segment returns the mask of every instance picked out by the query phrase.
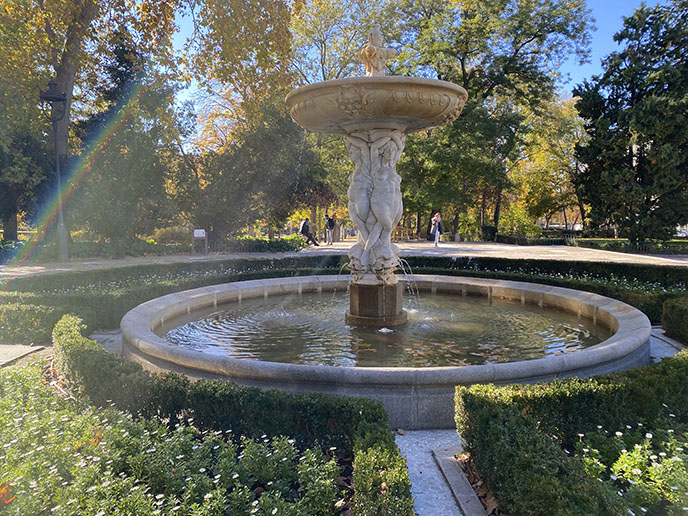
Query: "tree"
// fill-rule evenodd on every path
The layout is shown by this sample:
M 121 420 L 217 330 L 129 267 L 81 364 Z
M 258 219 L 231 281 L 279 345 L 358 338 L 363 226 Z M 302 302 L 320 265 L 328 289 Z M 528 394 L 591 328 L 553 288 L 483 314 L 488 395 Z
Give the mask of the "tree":
M 181 208 L 191 215 L 194 224 L 209 230 L 209 237 L 213 245 L 227 236 L 239 235 L 248 224 L 264 219 L 274 226 L 279 226 L 297 205 L 300 192 L 308 185 L 312 184 L 312 177 L 322 174 L 318 161 L 305 138 L 305 132 L 271 102 L 265 102 L 255 125 L 242 124 L 233 131 L 230 143 L 217 151 L 209 151 L 197 156 L 187 156 L 190 174 L 182 170 L 175 177 L 175 190 L 183 194 L 179 199 Z
M 376 2 L 369 0 L 310 0 L 305 2 L 293 18 L 291 28 L 293 36 L 293 54 L 292 63 L 298 83 L 309 83 L 337 79 L 353 75 L 362 75 L 362 64 L 355 54 L 366 44 L 368 28 L 374 23 L 383 25 L 382 29 L 385 34 L 394 33 L 396 19 L 391 1 L 385 0 Z
M 92 0 L 16 0 L 0 7 L 0 91 L 14 93 L 0 96 L 0 112 L 4 122 L 0 126 L 0 147 L 12 163 L 25 162 L 28 157 L 17 154 L 23 148 L 19 143 L 29 134 L 33 140 L 43 139 L 52 146 L 53 139 L 47 122 L 38 111 L 38 92 L 45 89 L 49 79 L 54 77 L 59 91 L 64 92 L 66 99 L 65 114 L 57 124 L 55 140 L 62 165 L 69 162 L 70 142 L 79 144 L 69 137 L 73 121 L 100 109 L 93 99 L 102 75 L 99 65 L 102 57 L 107 50 L 106 43 L 114 28 L 130 23 L 148 49 L 155 49 L 155 56 L 165 56 L 173 26 L 172 22 L 176 3 L 159 0 L 144 0 L 135 4 L 119 0 L 98 1 Z M 24 190 L 18 198 L 31 199 L 37 197 L 32 190 L 53 180 L 52 164 L 44 160 L 41 174 L 34 166 L 31 178 L 18 179 L 14 176 L 11 187 L 15 192 L 18 184 L 24 185 Z M 16 221 L 16 212 L 8 216 Z M 6 206 L 16 207 L 13 202 Z
M 110 81 L 99 90 L 99 100 L 105 109 L 76 124 L 75 132 L 84 143 L 85 149 L 80 158 L 79 173 L 84 179 L 70 198 L 67 213 L 72 215 L 72 225 L 81 226 L 107 239 L 120 238 L 130 239 L 142 234 L 150 234 L 164 214 L 166 205 L 165 180 L 167 173 L 165 150 L 170 140 L 169 135 L 176 128 L 167 126 L 170 118 L 168 112 L 173 100 L 173 89 L 149 75 L 146 56 L 139 51 L 129 32 L 123 27 L 113 35 L 112 56 L 104 66 Z
M 642 6 L 624 21 L 624 28 L 613 37 L 626 48 L 609 56 L 604 60 L 604 73 L 577 87 L 573 93 L 581 98 L 575 106 L 586 121 L 585 128 L 590 138 L 587 145 L 579 148 L 580 159 L 586 165 L 574 179 L 590 209 L 588 216 L 593 227 L 613 226 L 635 243 L 655 238 L 662 239 L 672 236 L 677 225 L 688 222 L 688 83 L 688 63 L 685 52 L 688 47 L 688 3 L 673 0 L 670 4 L 651 7 Z
M 4 145 L 0 146 L 0 221 L 3 227 L 3 238 L 7 240 L 18 240 L 18 222 L 17 217 L 20 212 L 31 217 L 36 201 L 36 196 L 40 186 L 45 184 L 47 178 L 43 170 L 51 166 L 47 159 L 44 142 L 37 138 L 35 134 L 15 132 L 11 141 Z
M 591 18 L 583 0 L 549 0 L 534 2 L 471 0 L 427 2 L 406 0 L 400 6 L 405 21 L 402 25 L 403 48 L 395 68 L 396 73 L 431 76 L 461 85 L 468 91 L 468 101 L 461 116 L 448 127 L 432 131 L 439 136 L 425 143 L 438 146 L 450 141 L 454 150 L 448 154 L 441 149 L 427 155 L 448 157 L 425 169 L 439 168 L 452 174 L 442 184 L 460 185 L 459 190 L 448 188 L 441 204 L 464 209 L 471 204 L 480 204 L 481 222 L 487 223 L 485 212 L 489 206 L 493 209 L 492 223 L 498 225 L 503 191 L 509 185 L 508 172 L 520 159 L 520 140 L 524 133 L 522 109 L 526 106 L 535 111 L 542 102 L 552 98 L 559 64 L 572 53 L 584 60 L 587 56 Z M 460 217 L 458 210 L 453 217 L 455 228 Z M 470 202 L 464 202 L 465 194 L 470 194 Z
M 543 109 L 528 114 L 526 124 L 529 129 L 524 138 L 524 149 L 525 157 L 514 170 L 512 177 L 513 182 L 517 187 L 517 202 L 521 203 L 530 217 L 534 220 L 544 217 L 548 222 L 555 213 L 562 212 L 567 223 L 566 213 L 576 206 L 580 211 L 580 218 L 583 219 L 584 211 L 572 180 L 580 171 L 581 165 L 576 156 L 576 146 L 582 144 L 586 135 L 583 126 L 583 121 L 578 115 L 573 98 L 560 99 L 545 103 Z

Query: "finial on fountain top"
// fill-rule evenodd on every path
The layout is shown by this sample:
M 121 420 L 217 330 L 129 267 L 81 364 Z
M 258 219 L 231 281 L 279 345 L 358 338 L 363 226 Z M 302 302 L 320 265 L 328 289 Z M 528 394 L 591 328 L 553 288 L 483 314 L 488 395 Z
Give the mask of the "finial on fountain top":
M 365 67 L 366 76 L 384 76 L 387 61 L 396 55 L 396 50 L 391 48 L 385 48 L 379 24 L 373 24 L 369 33 L 368 44 L 356 55 L 363 63 Z

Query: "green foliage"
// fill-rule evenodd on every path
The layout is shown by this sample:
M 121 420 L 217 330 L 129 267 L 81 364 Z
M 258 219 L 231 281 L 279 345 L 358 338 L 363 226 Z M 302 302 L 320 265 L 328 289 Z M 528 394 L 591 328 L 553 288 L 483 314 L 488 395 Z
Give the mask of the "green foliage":
M 525 246 L 532 245 L 565 245 L 567 241 L 563 238 L 531 238 L 523 236 L 517 236 L 497 234 L 495 240 L 496 242 L 508 244 Z
M 181 210 L 190 213 L 196 227 L 207 229 L 211 247 L 229 237 L 241 234 L 246 226 L 260 219 L 267 221 L 271 227 L 280 227 L 291 214 L 301 192 L 324 172 L 317 157 L 306 140 L 303 129 L 296 124 L 275 104 L 263 103 L 253 119 L 243 124 L 232 123 L 231 138 L 178 171 L 174 176 L 175 187 L 178 192 L 177 201 Z
M 111 404 L 144 417 L 159 417 L 171 427 L 177 426 L 190 418 L 201 429 L 257 439 L 273 439 L 273 448 L 278 450 L 274 438 L 283 435 L 291 436 L 299 448 L 320 447 L 322 453 L 336 452 L 343 457 L 354 455 L 354 470 L 361 480 L 362 491 L 356 490 L 354 503 L 361 507 L 380 508 L 382 514 L 413 514 L 408 475 L 387 423 L 387 416 L 381 404 L 371 400 L 315 394 L 297 395 L 240 386 L 226 382 L 201 380 L 191 383 L 187 377 L 174 373 L 152 375 L 142 370 L 139 365 L 106 353 L 94 342 L 82 336 L 83 324 L 75 316 L 65 316 L 56 325 L 53 333 L 56 366 L 64 375 L 70 390 L 88 398 L 94 405 L 107 406 Z M 323 502 L 333 492 L 323 473 L 317 454 L 305 452 L 303 461 L 297 471 L 299 482 L 308 484 L 301 492 L 311 516 L 325 510 Z M 281 475 L 279 461 L 267 460 L 262 445 L 255 444 L 247 447 L 243 455 L 250 457 L 251 469 L 238 469 L 240 480 L 250 479 L 254 484 Z M 382 490 L 380 482 L 385 482 L 387 487 Z M 373 511 L 360 514 L 378 514 Z
M 50 331 L 62 314 L 56 309 L 50 306 L 45 306 L 20 303 L 11 303 L 1 302 L 0 307 L 0 343 L 33 344 L 42 344 L 49 340 Z
M 603 75 L 584 82 L 573 91 L 579 98 L 577 109 L 586 122 L 585 127 L 590 139 L 586 146 L 579 149 L 580 158 L 586 165 L 575 178 L 585 202 L 590 205 L 589 215 L 593 226 L 615 226 L 634 243 L 652 239 L 665 239 L 672 236 L 677 225 L 688 222 L 688 118 L 684 115 L 688 110 L 688 70 L 684 57 L 685 42 L 688 37 L 688 7 L 685 2 L 674 1 L 653 7 L 641 6 L 629 17 L 624 19 L 624 28 L 614 36 L 623 48 L 605 58 Z
M 660 254 L 688 254 L 688 241 L 684 240 L 645 241 L 641 244 L 637 243 L 633 243 L 626 239 L 584 238 L 577 238 L 574 242 L 575 246 L 597 249 L 620 252 Z
M 410 495 L 410 485 L 406 471 L 406 460 L 389 448 L 372 447 L 366 450 L 360 450 L 356 456 L 356 464 L 353 475 L 353 482 L 355 487 L 354 500 L 354 511 L 359 516 L 411 516 L 415 514 L 413 507 L 413 500 Z M 384 469 L 380 468 L 381 463 L 385 465 Z
M 477 386 L 469 390 L 462 387 L 457 387 L 456 406 L 457 428 L 466 444 L 465 450 L 469 452 L 488 487 L 497 498 L 501 510 L 507 513 L 532 516 L 554 514 L 564 516 L 587 514 L 611 516 L 620 514 L 621 505 L 616 499 L 615 493 L 588 476 L 581 464 L 568 458 L 565 452 L 546 433 L 538 431 L 533 420 L 503 401 L 496 387 L 490 386 L 483 388 Z
M 229 240 L 221 247 L 226 247 L 227 251 L 254 252 L 295 252 L 307 246 L 305 239 L 300 234 L 294 234 L 287 237 L 275 239 L 271 239 L 258 237 L 240 236 Z
M 640 514 L 640 507 L 659 509 L 669 499 L 683 504 L 685 471 L 681 459 L 682 447 L 672 438 L 682 436 L 688 417 L 685 400 L 688 395 L 688 352 L 684 351 L 653 365 L 585 380 L 575 378 L 534 385 L 517 385 L 498 387 L 491 385 L 457 388 L 456 405 L 457 426 L 488 485 L 495 493 L 503 511 L 514 514 L 622 514 L 628 508 Z M 679 456 L 679 460 L 663 460 L 669 452 Z M 651 446 L 645 441 L 659 436 L 658 442 Z M 672 493 L 672 484 L 683 492 Z M 561 509 L 548 508 L 541 500 Z
M 688 344 L 688 297 L 683 296 L 667 300 L 664 304 L 662 314 L 662 325 L 668 335 L 679 340 L 685 344 Z
M 482 225 L 480 229 L 480 236 L 482 241 L 495 241 L 497 233 L 497 227 L 490 225 Z
M 520 205 L 516 203 L 510 203 L 502 213 L 500 220 L 499 232 L 511 235 L 516 235 L 520 237 L 538 237 L 542 235 L 542 228 L 534 222 L 533 217 Z M 498 233 L 497 237 L 501 236 Z
M 403 46 L 394 68 L 397 75 L 430 76 L 459 84 L 468 91 L 468 100 L 461 116 L 450 124 L 436 129 L 429 135 L 411 135 L 407 140 L 404 156 L 398 167 L 404 180 L 402 184 L 405 205 L 410 212 L 424 212 L 441 207 L 448 222 L 455 214 L 465 214 L 470 206 L 479 206 L 485 223 L 487 206 L 495 208 L 494 224 L 498 223 L 497 204 L 504 190 L 510 186 L 507 173 L 521 157 L 521 142 L 527 130 L 523 114 L 525 105 L 535 108 L 552 96 L 558 64 L 569 55 L 584 58 L 589 40 L 590 14 L 582 1 L 549 0 L 542 2 L 493 2 L 482 0 L 467 2 L 424 2 L 417 0 L 398 1 L 400 40 L 411 44 Z
M 315 448 L 300 452 L 287 437 L 275 437 L 258 441 L 224 432 L 202 432 L 194 426 L 182 425 L 170 430 L 155 420 L 137 419 L 111 408 L 95 409 L 77 400 L 61 397 L 43 382 L 38 368 L 0 371 L 0 440 L 5 444 L 0 451 L 0 486 L 3 490 L 2 514 L 28 516 L 47 514 L 74 516 L 105 514 L 152 515 L 160 514 L 245 516 L 259 508 L 262 515 L 279 514 L 294 516 L 333 515 L 337 492 L 334 480 L 339 471 L 336 462 Z

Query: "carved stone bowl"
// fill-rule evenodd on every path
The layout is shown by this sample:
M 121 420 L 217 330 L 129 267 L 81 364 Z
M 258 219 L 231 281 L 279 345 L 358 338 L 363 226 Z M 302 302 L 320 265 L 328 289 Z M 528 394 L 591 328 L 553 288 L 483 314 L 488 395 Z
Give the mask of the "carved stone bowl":
M 410 133 L 430 129 L 452 121 L 459 116 L 467 99 L 466 90 L 460 86 L 445 81 L 397 76 L 377 76 L 340 79 L 310 84 L 294 90 L 287 95 L 286 103 L 292 117 L 301 126 L 315 132 L 328 133 L 350 133 L 358 130 L 397 129 Z

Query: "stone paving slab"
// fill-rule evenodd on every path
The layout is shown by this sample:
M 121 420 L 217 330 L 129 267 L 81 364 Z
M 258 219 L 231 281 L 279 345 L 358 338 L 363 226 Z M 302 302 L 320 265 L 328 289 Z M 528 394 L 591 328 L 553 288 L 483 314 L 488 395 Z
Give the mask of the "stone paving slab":
M 458 464 L 455 458 L 462 450 L 461 445 L 452 445 L 454 446 L 445 447 L 432 450 L 433 456 L 443 476 L 447 482 L 454 497 L 464 516 L 487 516 L 487 513 L 470 483 Z
M 409 476 L 411 484 L 411 492 L 414 498 L 414 508 L 418 516 L 474 516 L 470 514 L 464 514 L 458 506 L 450 488 L 434 460 L 432 450 L 438 448 L 448 448 L 460 446 L 460 439 L 455 430 L 424 430 L 408 431 L 403 435 L 396 435 L 395 440 L 401 451 L 402 455 L 406 457 Z
M 26 356 L 43 349 L 43 346 L 32 346 L 15 344 L 17 345 L 0 345 L 0 367 L 6 366 Z

